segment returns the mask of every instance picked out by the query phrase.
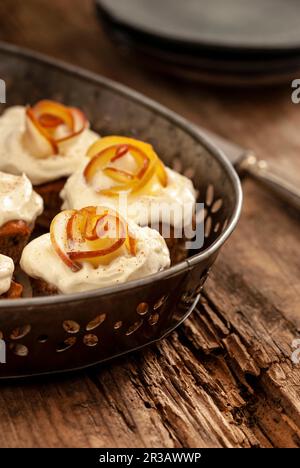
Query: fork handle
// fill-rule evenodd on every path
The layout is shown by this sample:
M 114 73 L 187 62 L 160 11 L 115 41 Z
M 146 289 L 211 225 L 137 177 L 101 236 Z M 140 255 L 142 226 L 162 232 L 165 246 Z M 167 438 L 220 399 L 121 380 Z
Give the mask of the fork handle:
M 253 153 L 249 153 L 245 158 L 240 165 L 240 169 L 248 174 L 253 178 L 269 189 L 282 200 L 300 211 L 300 181 L 298 187 L 291 181 L 287 180 L 286 174 L 283 179 L 279 169 L 272 164 L 263 160 L 258 160 Z

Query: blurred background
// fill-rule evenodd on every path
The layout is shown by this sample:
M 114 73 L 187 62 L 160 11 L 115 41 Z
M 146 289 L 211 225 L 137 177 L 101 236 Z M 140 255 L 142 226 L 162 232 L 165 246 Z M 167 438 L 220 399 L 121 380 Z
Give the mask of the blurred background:
M 129 61 L 154 72 L 196 82 L 232 86 L 249 86 L 277 84 L 287 82 L 300 68 L 300 30 L 299 26 L 300 4 L 297 0 L 219 0 L 187 0 L 180 2 L 172 0 L 54 0 L 50 2 L 39 0 L 1 0 L 0 5 L 2 39 L 50 53 L 90 68 L 95 67 L 95 58 L 98 54 L 97 70 L 123 80 L 128 76 L 127 70 L 116 70 L 120 60 L 116 51 Z M 111 42 L 116 46 L 112 50 Z
M 300 2 L 293 0 L 257 0 L 250 2 L 243 0 L 188 0 L 180 2 L 173 0 L 52 0 L 48 2 L 40 0 L 0 0 L 0 40 L 27 47 L 96 72 L 123 83 L 161 102 L 197 124 L 204 126 L 247 147 L 260 151 L 263 145 L 267 157 L 271 155 L 289 169 L 294 151 L 300 144 L 299 132 L 286 131 L 286 119 L 290 120 L 290 125 L 299 128 L 300 120 L 295 110 L 291 116 L 291 79 L 299 76 L 299 32 Z

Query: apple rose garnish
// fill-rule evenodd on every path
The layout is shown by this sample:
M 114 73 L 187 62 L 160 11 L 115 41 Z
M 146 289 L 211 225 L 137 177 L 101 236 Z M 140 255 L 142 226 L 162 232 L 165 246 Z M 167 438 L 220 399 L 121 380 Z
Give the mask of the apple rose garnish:
M 49 100 L 41 100 L 32 107 L 28 106 L 26 109 L 26 125 L 24 137 L 26 145 L 29 147 L 31 154 L 39 158 L 44 158 L 58 154 L 64 155 L 71 144 L 73 144 L 80 135 L 88 126 L 88 122 L 84 113 L 77 108 L 73 107 L 68 107 L 56 102 Z
M 74 272 L 79 271 L 82 267 L 82 262 L 89 262 L 95 267 L 108 264 L 115 258 L 127 252 L 132 255 L 136 255 L 136 240 L 129 234 L 127 222 L 116 212 L 110 208 L 102 207 L 86 207 L 79 210 L 69 210 L 63 211 L 56 216 L 53 220 L 50 227 L 50 234 L 52 245 L 55 250 L 63 262 Z
M 154 193 L 158 186 L 164 188 L 167 184 L 167 175 L 164 165 L 155 152 L 151 145 L 134 139 L 116 136 L 110 136 L 97 140 L 88 150 L 87 156 L 91 158 L 84 171 L 84 176 L 87 183 L 91 184 L 95 187 L 95 179 L 100 171 L 112 180 L 112 187 L 103 189 L 96 188 L 97 193 L 108 196 L 116 196 L 121 192 L 127 192 L 131 194 L 136 194 L 142 190 Z

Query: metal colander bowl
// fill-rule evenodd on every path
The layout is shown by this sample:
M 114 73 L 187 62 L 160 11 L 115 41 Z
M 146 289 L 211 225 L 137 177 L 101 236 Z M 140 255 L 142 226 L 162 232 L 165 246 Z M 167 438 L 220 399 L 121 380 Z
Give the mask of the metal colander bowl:
M 163 337 L 181 323 L 191 312 L 198 302 L 205 279 L 222 245 L 232 232 L 240 214 L 242 195 L 239 181 L 232 167 L 218 150 L 201 133 L 197 128 L 172 112 L 131 90 L 101 77 L 18 48 L 2 44 L 0 48 L 0 77 L 6 82 L 7 106 L 32 103 L 44 98 L 49 98 L 80 107 L 86 112 L 94 129 L 102 135 L 117 134 L 135 137 L 152 143 L 165 163 L 191 177 L 199 194 L 199 200 L 205 203 L 206 210 L 205 227 L 205 242 L 203 248 L 184 261 L 167 270 L 145 278 L 116 286 L 84 293 L 38 298 L 0 301 L 0 337 L 6 350 L 6 364 L 0 364 L 0 378 L 25 376 L 77 369 L 97 363 L 144 346 Z

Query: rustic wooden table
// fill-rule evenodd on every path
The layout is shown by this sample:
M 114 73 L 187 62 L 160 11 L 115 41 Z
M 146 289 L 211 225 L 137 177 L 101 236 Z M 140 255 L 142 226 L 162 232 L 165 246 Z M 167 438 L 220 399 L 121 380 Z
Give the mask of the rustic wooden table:
M 244 180 L 243 185 L 245 198 L 242 216 L 238 228 L 224 248 L 205 287 L 205 298 L 200 306 L 179 330 L 160 343 L 145 350 L 78 374 L 0 384 L 0 446 L 20 447 L 183 447 L 300 447 L 300 365 L 291 363 L 292 343 L 300 334 L 300 255 L 299 217 L 250 180 Z M 300 107 L 291 103 L 291 90 L 289 86 L 271 90 L 217 90 L 178 82 L 141 71 L 116 55 L 104 36 L 95 18 L 92 2 L 80 0 L 53 0 L 49 2 L 38 0 L 0 0 L 0 39 L 29 47 L 77 64 L 122 82 L 156 99 L 198 124 L 203 125 L 239 143 L 253 148 L 263 158 L 276 160 L 290 174 L 300 174 Z

